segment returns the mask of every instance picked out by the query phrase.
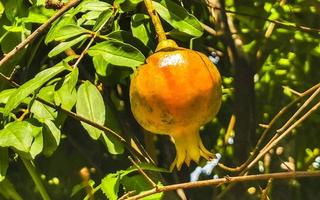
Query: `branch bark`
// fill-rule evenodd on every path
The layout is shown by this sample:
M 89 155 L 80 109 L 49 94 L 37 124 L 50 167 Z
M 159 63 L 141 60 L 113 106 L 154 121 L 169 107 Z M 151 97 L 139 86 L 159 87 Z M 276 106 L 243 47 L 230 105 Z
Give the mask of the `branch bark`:
M 183 183 L 157 187 L 137 195 L 127 198 L 127 200 L 135 200 L 152 195 L 152 194 L 170 191 L 180 189 L 187 189 L 201 187 L 216 185 L 228 183 L 244 182 L 249 181 L 257 181 L 273 179 L 273 180 L 280 179 L 302 178 L 303 177 L 320 177 L 320 171 L 309 172 L 305 171 L 299 171 L 297 172 L 283 172 L 277 173 L 263 174 L 244 176 L 228 177 L 216 179 L 206 180 L 194 182 Z
M 0 67 L 4 65 L 6 63 L 16 54 L 27 45 L 31 42 L 41 33 L 48 27 L 58 18 L 68 10 L 76 5 L 82 1 L 80 0 L 73 0 L 61 8 L 58 12 L 53 15 L 47 22 L 43 24 L 39 27 L 30 35 L 23 41 L 19 44 L 12 50 L 3 57 L 0 61 Z

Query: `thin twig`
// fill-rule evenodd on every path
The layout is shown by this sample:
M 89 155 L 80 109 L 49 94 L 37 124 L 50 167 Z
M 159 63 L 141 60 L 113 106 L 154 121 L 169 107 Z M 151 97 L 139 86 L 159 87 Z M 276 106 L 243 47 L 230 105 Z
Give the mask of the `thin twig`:
M 7 81 L 14 87 L 19 87 L 20 85 L 15 82 L 9 77 L 8 77 L 2 73 L 0 71 L 0 77 Z
M 21 67 L 18 65 L 16 66 L 15 66 L 13 70 L 10 74 L 9 79 L 12 79 L 17 72 Z
M 319 92 L 320 88 L 320 83 L 316 85 L 319 85 L 317 86 L 319 87 L 314 89 L 318 89 L 312 94 L 311 98 L 310 96 L 303 105 L 304 106 L 301 106 L 297 112 L 287 121 L 291 121 L 290 122 L 290 123 L 297 117 L 295 116 L 294 115 L 300 114 L 300 113 L 302 110 L 301 107 L 306 107 L 314 98 Z M 265 146 L 266 147 L 276 139 L 284 130 L 283 128 L 283 131 L 281 127 L 281 131 L 279 130 L 277 130 L 276 134 L 271 138 Z M 286 127 L 290 124 L 287 122 L 286 125 L 287 123 Z M 263 150 L 262 148 L 261 152 Z M 305 95 L 300 95 L 303 96 Z M 313 88 L 315 87 L 311 87 Z
M 292 93 L 297 96 L 301 96 L 301 93 L 287 86 L 283 86 L 282 85 L 283 89 L 287 89 L 288 90 Z
M 320 101 L 314 106 L 306 113 L 293 124 L 284 132 L 271 143 L 262 150 L 255 158 L 246 168 L 246 170 L 250 169 L 256 162 L 270 150 L 274 147 L 295 128 L 301 123 L 315 111 L 320 107 Z
M 109 17 L 107 20 L 103 22 L 97 30 L 98 31 L 94 32 L 93 37 L 92 37 L 87 45 L 78 58 L 73 66 L 73 68 L 76 68 L 77 66 L 80 62 L 84 56 L 85 55 L 92 44 L 97 36 L 98 36 L 101 30 L 109 20 Z M 114 7 L 112 15 L 113 14 L 114 16 L 117 12 L 117 9 L 116 10 Z
M 276 131 L 278 132 L 283 132 L 293 121 L 310 103 L 320 92 L 320 86 L 304 103 L 294 114 L 281 128 Z
M 130 191 L 126 193 L 117 200 L 123 200 L 127 199 L 130 195 L 134 194 L 136 191 Z
M 128 157 L 128 158 L 137 169 L 145 178 L 153 188 L 157 188 L 158 187 L 156 183 L 149 177 L 137 163 L 129 156 Z
M 261 199 L 262 200 L 268 200 L 269 199 L 268 194 L 272 185 L 273 178 L 272 180 L 271 177 L 268 181 L 266 188 L 262 190 Z
M 241 166 L 234 168 L 224 168 L 230 171 L 234 171 L 232 172 L 238 171 L 242 171 L 238 174 L 241 175 L 241 176 L 247 174 L 248 170 L 254 165 L 251 165 L 249 169 L 248 165 L 254 160 L 256 153 L 259 149 L 262 142 L 271 128 L 275 123 L 291 106 L 295 104 L 303 98 L 316 90 L 320 87 L 320 83 L 318 83 L 307 90 L 304 92 L 300 94 L 302 95 L 298 97 L 290 103 L 281 109 L 273 118 L 270 122 L 267 129 L 266 128 L 260 137 L 253 151 L 250 156 Z M 234 184 L 229 184 L 225 190 L 218 195 L 217 199 L 221 199 L 222 196 L 233 187 Z M 276 137 L 275 136 L 269 141 L 273 141 Z M 276 133 L 277 137 L 280 133 Z M 266 144 L 265 147 L 267 146 Z
M 39 27 L 30 35 L 23 41 L 19 44 L 12 50 L 8 53 L 4 55 L 4 56 L 0 61 L 0 67 L 4 65 L 6 63 L 17 53 L 28 44 L 32 41 L 41 33 L 54 22 L 54 21 L 68 10 L 78 4 L 82 0 L 73 0 L 64 6 L 53 15 L 47 22 L 43 24 Z
M 203 23 L 201 23 L 201 25 L 205 31 L 206 31 L 212 35 L 215 36 L 219 35 L 218 34 L 218 32 L 209 26 Z
M 215 10 L 219 10 L 224 12 L 226 13 L 230 13 L 232 14 L 245 16 L 255 18 L 257 19 L 266 21 L 280 25 L 285 27 L 294 28 L 304 31 L 311 32 L 320 32 L 320 29 L 318 28 L 313 28 L 300 25 L 294 24 L 296 23 L 288 22 L 283 22 L 278 20 L 274 20 L 259 16 L 249 14 L 236 11 L 226 10 L 228 9 L 223 9 L 219 7 L 212 7 L 211 5 L 207 5 L 211 8 Z
M 185 189 L 201 187 L 229 183 L 243 182 L 250 181 L 256 181 L 274 179 L 289 179 L 293 178 L 312 177 L 319 177 L 320 175 L 320 171 L 316 171 L 312 172 L 308 171 L 300 171 L 298 172 L 283 172 L 277 173 L 263 174 L 253 175 L 243 176 L 227 177 L 223 178 L 206 180 L 200 181 L 183 183 L 164 186 L 159 186 L 157 191 L 155 188 L 144 192 L 134 196 L 127 198 L 127 200 L 134 200 L 149 196 L 156 193 L 165 192 L 171 191 L 179 189 Z
M 230 119 L 229 123 L 225 136 L 225 144 L 227 144 L 228 139 L 232 136 L 232 132 L 233 132 L 236 121 L 236 117 L 233 113 Z
M 264 125 L 264 128 L 266 128 L 261 135 L 255 147 L 251 153 L 250 152 L 250 156 L 244 163 L 237 167 L 228 167 L 224 165 L 219 163 L 218 166 L 225 170 L 234 172 L 241 171 L 246 168 L 248 164 L 252 161 L 257 152 L 260 148 L 261 145 L 267 134 L 271 129 L 276 122 L 290 107 L 294 105 L 298 102 L 303 98 L 316 90 L 320 87 L 320 83 L 319 83 L 314 86 L 313 86 L 301 94 L 302 95 L 298 97 L 281 109 L 273 118 L 269 123 L 268 125 Z

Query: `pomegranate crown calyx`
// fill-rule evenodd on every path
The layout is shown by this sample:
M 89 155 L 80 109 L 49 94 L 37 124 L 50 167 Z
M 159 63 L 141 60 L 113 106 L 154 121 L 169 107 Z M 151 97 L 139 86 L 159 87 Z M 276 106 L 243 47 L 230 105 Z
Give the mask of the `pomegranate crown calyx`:
M 157 46 L 156 50 L 155 50 L 156 52 L 167 49 L 173 48 L 177 48 L 179 47 L 176 42 L 170 39 L 165 39 L 167 40 L 164 40 L 160 42 L 159 43 Z

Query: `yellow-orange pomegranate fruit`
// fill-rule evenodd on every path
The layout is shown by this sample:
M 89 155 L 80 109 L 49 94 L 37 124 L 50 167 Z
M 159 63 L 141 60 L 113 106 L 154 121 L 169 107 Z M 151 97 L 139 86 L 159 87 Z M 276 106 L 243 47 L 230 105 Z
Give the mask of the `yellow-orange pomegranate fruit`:
M 213 118 L 217 113 L 220 107 L 221 101 L 221 77 L 215 65 L 203 54 L 199 52 L 179 47 L 172 41 L 165 41 L 170 43 L 169 45 L 160 43 L 156 52 L 146 59 L 146 63 L 138 68 L 132 77 L 130 89 L 130 98 L 131 108 L 134 116 L 140 125 L 147 130 L 153 133 L 170 135 L 175 143 L 176 151 L 176 157 L 170 168 L 176 167 L 179 171 L 184 161 L 188 166 L 191 160 L 198 162 L 201 156 L 207 159 L 212 158 L 213 154 L 206 149 L 203 144 L 199 135 L 199 128 Z

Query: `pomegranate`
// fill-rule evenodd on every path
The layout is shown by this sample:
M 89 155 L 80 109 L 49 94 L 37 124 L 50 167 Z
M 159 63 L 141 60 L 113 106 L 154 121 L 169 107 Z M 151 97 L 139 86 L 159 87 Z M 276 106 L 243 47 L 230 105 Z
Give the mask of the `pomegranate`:
M 176 166 L 179 171 L 184 162 L 189 166 L 191 160 L 198 162 L 201 156 L 208 160 L 212 158 L 213 154 L 205 148 L 199 135 L 199 128 L 213 118 L 217 113 L 221 104 L 221 77 L 215 65 L 202 53 L 192 50 L 178 47 L 174 41 L 170 40 L 165 40 L 160 42 L 155 53 L 150 56 L 146 59 L 146 63 L 139 67 L 135 72 L 131 80 L 130 91 L 130 101 L 133 114 L 138 123 L 145 129 L 153 133 L 160 134 L 166 134 L 171 136 L 175 145 L 176 151 L 176 157 L 171 166 L 171 170 Z

